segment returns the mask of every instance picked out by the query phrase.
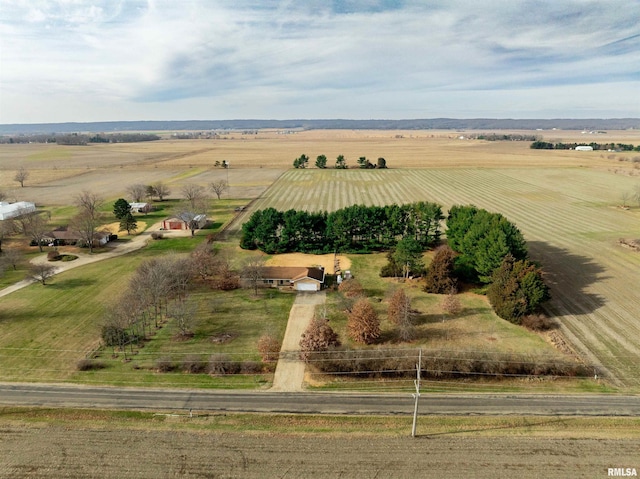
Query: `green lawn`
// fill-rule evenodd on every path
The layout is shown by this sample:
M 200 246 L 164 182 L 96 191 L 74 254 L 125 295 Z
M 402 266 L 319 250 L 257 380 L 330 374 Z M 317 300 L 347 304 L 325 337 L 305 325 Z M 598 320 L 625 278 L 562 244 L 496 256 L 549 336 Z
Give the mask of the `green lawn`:
M 214 221 L 208 228 L 196 231 L 196 237 L 181 237 L 150 241 L 147 247 L 134 253 L 76 268 L 51 278 L 47 285 L 34 284 L 5 297 L 0 302 L 0 381 L 72 381 L 117 384 L 160 384 L 176 386 L 213 387 L 259 387 L 269 380 L 269 375 L 256 374 L 214 378 L 204 374 L 156 373 L 153 369 L 158 357 L 168 357 L 179 363 L 185 355 L 197 354 L 206 360 L 211 354 L 222 353 L 230 355 L 234 361 L 256 361 L 260 359 L 257 349 L 257 341 L 262 334 L 267 332 L 282 339 L 294 295 L 270 291 L 262 292 L 257 299 L 246 290 L 220 292 L 197 286 L 191 299 L 198 304 L 198 326 L 192 340 L 175 340 L 176 330 L 171 322 L 164 324 L 143 347 L 136 349 L 132 359 L 120 353 L 113 357 L 111 349 L 98 351 L 99 358 L 107 367 L 101 371 L 77 372 L 77 362 L 100 346 L 100 333 L 105 311 L 127 287 L 129 279 L 139 264 L 146 259 L 167 254 L 186 254 L 233 217 L 235 207 L 245 201 L 220 200 L 214 202 L 212 216 Z M 8 286 L 24 278 L 27 271 L 24 266 L 16 272 L 7 271 L 0 280 L 0 286 Z M 160 210 L 141 217 L 151 225 L 168 215 L 166 211 Z M 26 257 L 40 254 L 35 247 Z M 55 213 L 61 216 L 70 212 L 63 209 Z M 217 343 L 218 337 L 231 338 Z M 171 207 L 171 201 L 162 206 Z

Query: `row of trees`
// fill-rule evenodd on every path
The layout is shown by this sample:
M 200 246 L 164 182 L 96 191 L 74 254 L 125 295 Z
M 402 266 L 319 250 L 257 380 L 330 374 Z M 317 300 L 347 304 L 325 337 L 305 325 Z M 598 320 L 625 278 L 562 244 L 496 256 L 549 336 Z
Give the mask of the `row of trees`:
M 608 150 L 631 151 L 640 151 L 640 145 L 636 146 L 632 144 L 614 143 L 598 143 L 594 142 L 588 143 L 564 143 L 560 142 L 556 143 L 547 142 L 540 140 L 538 140 L 533 142 L 530 146 L 531 149 L 545 149 L 568 150 L 574 149 L 578 146 L 591 146 L 595 150 L 603 150 L 608 151 Z
M 155 183 L 147 185 L 139 183 L 130 185 L 126 188 L 126 192 L 131 198 L 132 202 L 141 202 L 146 199 L 149 200 L 156 198 L 161 202 L 165 200 L 172 192 L 165 183 L 159 181 Z M 191 203 L 208 198 L 207 189 L 219 199 L 229 189 L 229 185 L 227 181 L 223 179 L 219 179 L 209 183 L 207 187 L 201 185 L 189 184 L 184 185 L 181 190 L 182 196 Z
M 324 253 L 337 251 L 348 252 L 358 252 L 388 249 L 396 245 L 399 240 L 410 237 L 423 249 L 430 247 L 440 240 L 440 222 L 444 218 L 440 204 L 425 202 L 417 202 L 403 205 L 373 206 L 356 205 L 340 209 L 330 213 L 298 211 L 292 209 L 284 212 L 271 208 L 256 211 L 242 227 L 241 247 L 245 249 L 259 249 L 269 254 L 291 252 Z
M 372 169 L 376 168 L 381 169 L 387 168 L 386 161 L 383 157 L 378 158 L 377 163 L 373 163 L 363 155 L 357 161 L 358 167 L 362 169 Z M 293 163 L 294 168 L 299 169 L 307 168 L 310 160 L 308 156 L 303 154 L 294 160 Z M 316 168 L 323 169 L 327 168 L 327 163 L 328 161 L 326 155 L 322 154 L 317 156 L 315 163 Z M 334 167 L 336 169 L 347 169 L 348 167 L 344 155 L 338 155 Z
M 228 257 L 215 254 L 210 242 L 203 242 L 188 256 L 164 256 L 147 260 L 140 264 L 123 292 L 106 311 L 102 331 L 102 338 L 105 345 L 123 349 L 147 338 L 155 328 L 159 327 L 168 320 L 173 320 L 180 335 L 186 337 L 192 335 L 197 326 L 199 315 L 196 303 L 190 300 L 189 293 L 195 283 L 206 284 L 215 289 L 230 290 L 240 287 L 240 275 L 232 269 Z

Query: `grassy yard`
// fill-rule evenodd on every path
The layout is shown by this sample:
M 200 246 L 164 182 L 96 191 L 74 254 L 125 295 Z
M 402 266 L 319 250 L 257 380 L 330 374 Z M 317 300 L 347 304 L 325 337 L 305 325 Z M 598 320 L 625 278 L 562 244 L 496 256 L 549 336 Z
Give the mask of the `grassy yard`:
M 198 323 L 194 337 L 186 341 L 176 339 L 176 330 L 172 322 L 165 323 L 145 344 L 125 359 L 121 351 L 115 355 L 110 349 L 98 351 L 99 360 L 107 366 L 102 370 L 82 372 L 77 371 L 77 362 L 98 349 L 104 313 L 126 288 L 130 277 L 142 261 L 161 255 L 187 254 L 208 235 L 216 233 L 233 218 L 235 207 L 244 204 L 246 200 L 214 200 L 210 216 L 213 220 L 207 228 L 197 231 L 195 237 L 170 237 L 150 242 L 142 250 L 119 257 L 75 268 L 51 278 L 46 286 L 34 284 L 4 297 L 0 303 L 0 360 L 3 365 L 0 380 L 13 381 L 67 381 L 126 385 L 131 384 L 209 387 L 261 387 L 270 377 L 255 373 L 213 378 L 205 374 L 155 373 L 155 363 L 159 357 L 167 357 L 178 364 L 188 355 L 197 355 L 205 361 L 211 354 L 227 354 L 235 361 L 258 361 L 257 341 L 262 334 L 267 332 L 278 338 L 282 338 L 294 296 L 273 291 L 263 292 L 255 299 L 250 292 L 243 290 L 224 292 L 210 290 L 201 286 L 196 288 L 191 298 L 198 306 Z M 167 201 L 152 213 L 137 217 L 147 225 L 152 225 L 165 218 L 175 202 Z M 0 286 L 6 287 L 24 278 L 26 274 L 26 260 L 17 271 L 7 271 L 0 279 Z M 73 209 L 59 207 L 53 211 L 55 220 L 63 224 Z M 28 248 L 25 259 L 42 254 L 35 248 Z M 24 248 L 19 239 L 10 239 L 8 247 L 18 246 Z M 120 236 L 120 241 L 127 241 L 132 237 Z M 95 254 L 99 255 L 106 249 L 98 249 Z M 238 255 L 234 247 L 231 254 Z

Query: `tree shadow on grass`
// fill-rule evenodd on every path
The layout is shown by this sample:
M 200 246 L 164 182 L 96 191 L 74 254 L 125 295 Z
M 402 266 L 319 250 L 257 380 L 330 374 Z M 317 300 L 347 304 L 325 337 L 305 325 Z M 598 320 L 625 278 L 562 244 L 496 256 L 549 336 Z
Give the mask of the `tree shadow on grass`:
M 591 258 L 573 253 L 565 249 L 557 247 L 541 241 L 528 242 L 530 257 L 533 261 L 539 261 L 544 272 L 544 280 L 550 288 L 551 300 L 549 305 L 553 309 L 558 306 L 569 314 L 576 315 L 588 314 L 593 312 L 605 305 L 605 299 L 598 295 L 588 292 L 587 288 L 597 282 L 608 278 L 604 267 Z
M 96 284 L 96 280 L 92 278 L 75 278 L 65 279 L 61 280 L 57 278 L 53 278 L 48 280 L 46 287 L 52 289 L 58 289 L 63 290 L 89 286 Z

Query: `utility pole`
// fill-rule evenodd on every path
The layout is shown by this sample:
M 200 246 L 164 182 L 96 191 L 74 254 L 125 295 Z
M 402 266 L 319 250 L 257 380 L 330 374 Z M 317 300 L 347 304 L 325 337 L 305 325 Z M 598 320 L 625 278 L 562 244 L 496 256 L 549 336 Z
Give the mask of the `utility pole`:
M 422 351 L 420 347 L 419 353 L 418 364 L 416 365 L 417 369 L 417 377 L 415 381 L 414 379 L 414 384 L 416 389 L 416 393 L 411 395 L 415 398 L 414 413 L 413 418 L 412 431 L 411 436 L 414 437 L 416 436 L 417 419 L 418 409 L 418 405 L 420 394 L 421 365 L 421 361 Z

